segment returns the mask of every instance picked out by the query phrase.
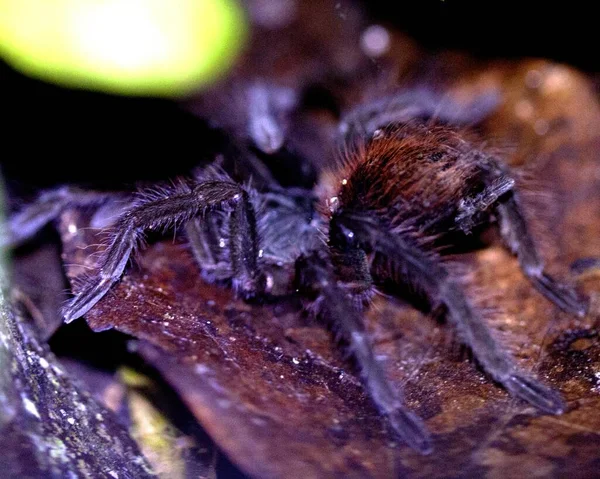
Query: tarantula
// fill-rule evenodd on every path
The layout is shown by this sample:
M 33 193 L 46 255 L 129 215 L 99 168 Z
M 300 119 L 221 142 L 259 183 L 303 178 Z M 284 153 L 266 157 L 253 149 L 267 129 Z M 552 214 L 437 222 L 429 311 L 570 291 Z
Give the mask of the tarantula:
M 339 136 L 361 138 L 347 153 L 341 166 L 320 173 L 320 183 L 313 191 L 275 186 L 258 190 L 248 184 L 244 186 L 217 169 L 206 170 L 174 187 L 142 191 L 116 219 L 111 239 L 98 264 L 98 270 L 62 311 L 67 323 L 82 316 L 96 304 L 121 277 L 134 250 L 139 246 L 146 232 L 185 225 L 185 233 L 203 275 L 210 280 L 229 281 L 237 293 L 245 299 L 300 294 L 312 305 L 311 309 L 330 322 L 345 339 L 362 374 L 364 384 L 377 408 L 386 416 L 395 432 L 413 448 L 425 454 L 432 450 L 430 437 L 420 419 L 405 406 L 400 392 L 390 385 L 376 359 L 362 320 L 362 309 L 376 288 L 386 281 L 408 284 L 426 297 L 433 308 L 441 307 L 486 373 L 511 393 L 547 413 L 558 414 L 565 408 L 560 395 L 521 370 L 496 340 L 436 251 L 445 239 L 471 233 L 475 227 L 496 222 L 508 247 L 518 258 L 523 273 L 544 296 L 566 312 L 582 317 L 586 311 L 586 300 L 547 274 L 529 231 L 510 170 L 500 159 L 477 146 L 464 131 L 448 124 L 478 120 L 495 104 L 494 98 L 479 99 L 457 116 L 455 107 L 439 108 L 439 98 L 423 90 L 408 91 L 355 108 L 340 120 Z M 47 193 L 9 221 L 14 242 L 28 238 L 68 206 L 100 205 L 110 200 L 104 194 L 65 189 Z M 283 144 L 281 131 L 268 106 L 247 111 L 260 111 L 261 118 L 253 118 L 248 135 L 255 145 L 268 145 L 269 154 Z M 253 86 L 251 97 L 261 97 Z

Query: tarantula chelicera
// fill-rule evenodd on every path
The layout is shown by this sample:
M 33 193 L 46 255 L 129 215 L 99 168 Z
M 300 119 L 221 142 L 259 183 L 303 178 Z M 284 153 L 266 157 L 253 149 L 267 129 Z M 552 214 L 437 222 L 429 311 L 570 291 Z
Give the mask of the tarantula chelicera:
M 361 309 L 376 288 L 384 282 L 407 283 L 427 298 L 432 307 L 441 307 L 487 374 L 514 395 L 549 413 L 560 414 L 564 408 L 560 395 L 519 369 L 511 356 L 505 352 L 437 252 L 446 237 L 455 239 L 486 223 L 497 223 L 508 248 L 517 256 L 524 274 L 546 298 L 565 311 L 581 317 L 586 312 L 586 301 L 570 288 L 548 275 L 529 231 L 510 170 L 500 159 L 478 147 L 465 132 L 448 124 L 480 119 L 496 102 L 489 98 L 475 102 L 458 116 L 451 107 L 440 108 L 438 99 L 424 91 L 405 91 L 380 101 L 360 106 L 341 118 L 339 131 L 343 138 L 359 138 L 338 167 L 321 172 L 318 186 L 313 191 L 276 186 L 255 188 L 237 183 L 224 173 L 212 168 L 175 187 L 141 192 L 119 216 L 112 229 L 111 239 L 99 262 L 97 271 L 85 284 L 80 293 L 67 304 L 63 311 L 66 322 L 79 318 L 94 306 L 123 274 L 130 257 L 147 232 L 183 225 L 201 272 L 207 279 L 229 281 L 242 298 L 303 294 L 317 314 L 331 322 L 349 345 L 371 398 L 399 436 L 413 448 L 425 454 L 431 450 L 431 440 L 420 419 L 404 406 L 400 391 L 389 384 L 375 356 L 363 322 Z M 66 207 L 100 204 L 108 200 L 105 195 L 64 189 L 47 194 L 10 220 L 10 229 L 17 240 L 27 238 Z M 271 150 L 281 147 L 283 134 L 269 109 L 268 96 L 254 94 L 265 103 L 254 120 L 248 134 L 258 150 L 263 143 Z

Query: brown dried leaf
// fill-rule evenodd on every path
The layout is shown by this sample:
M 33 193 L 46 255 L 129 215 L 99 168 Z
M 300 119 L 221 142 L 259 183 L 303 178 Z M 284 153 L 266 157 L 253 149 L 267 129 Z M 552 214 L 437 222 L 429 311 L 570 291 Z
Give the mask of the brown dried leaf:
M 86 317 L 96 331 L 112 327 L 141 339 L 138 351 L 165 376 L 219 446 L 246 472 L 256 477 L 416 477 L 545 475 L 583 477 L 597 474 L 600 439 L 600 340 L 594 325 L 598 317 L 596 307 L 583 322 L 561 313 L 533 290 L 518 268 L 517 261 L 498 244 L 458 257 L 472 273 L 476 285 L 496 296 L 485 301 L 501 308 L 501 312 L 489 319 L 499 337 L 516 356 L 521 364 L 564 393 L 569 409 L 563 416 L 543 416 L 520 401 L 514 400 L 448 346 L 448 328 L 396 301 L 379 298 L 370 310 L 368 324 L 387 375 L 394 385 L 405 388 L 407 402 L 425 420 L 435 439 L 435 454 L 424 458 L 396 442 L 370 402 L 353 372 L 342 360 L 325 329 L 306 320 L 293 303 L 257 306 L 235 299 L 229 289 L 204 283 L 191 256 L 184 245 L 165 242 L 151 246 L 123 279 Z M 511 159 L 514 164 L 525 164 L 554 193 L 553 210 L 542 214 L 552 220 L 546 240 L 551 270 L 566 278 L 568 264 L 580 257 L 600 257 L 600 109 L 586 78 L 565 67 L 542 62 L 523 62 L 516 64 L 495 64 L 448 81 L 461 93 L 492 87 L 504 93 L 502 110 L 486 124 L 487 135 L 518 146 Z M 98 243 L 76 211 L 64 216 L 62 226 L 66 263 L 80 265 L 69 268 L 73 278 L 95 264 L 90 245 Z M 596 304 L 600 281 L 593 274 L 582 283 Z M 531 219 L 542 226 L 543 222 L 532 209 Z

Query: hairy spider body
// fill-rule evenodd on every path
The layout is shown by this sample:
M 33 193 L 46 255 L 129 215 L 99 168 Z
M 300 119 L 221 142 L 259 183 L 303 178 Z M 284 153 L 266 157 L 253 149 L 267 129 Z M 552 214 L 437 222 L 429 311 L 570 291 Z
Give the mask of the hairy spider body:
M 338 169 L 322 173 L 318 200 L 311 191 L 277 186 L 259 191 L 237 184 L 226 175 L 211 169 L 176 187 L 142 192 L 114 223 L 112 239 L 99 261 L 98 272 L 83 285 L 79 294 L 63 309 L 66 322 L 80 317 L 93 307 L 122 275 L 130 257 L 148 231 L 183 226 L 202 274 L 209 280 L 229 280 L 238 293 L 245 298 L 301 293 L 312 306 L 312 311 L 328 320 L 349 345 L 373 402 L 388 419 L 395 432 L 411 446 L 424 454 L 431 451 L 430 437 L 419 419 L 404 406 L 400 392 L 389 384 L 375 356 L 362 319 L 361 305 L 378 285 L 386 279 L 409 284 L 422 292 L 434 307 L 443 306 L 448 317 L 485 371 L 514 395 L 549 413 L 561 413 L 565 407 L 559 395 L 523 372 L 497 342 L 455 278 L 444 265 L 436 249 L 446 233 L 469 234 L 475 226 L 497 220 L 506 243 L 517 256 L 525 274 L 541 293 L 565 311 L 582 316 L 587 307 L 574 291 L 547 275 L 530 235 L 507 167 L 498 159 L 475 146 L 463 131 L 429 121 L 406 120 L 410 108 L 402 101 L 380 115 L 371 108 L 359 108 L 342 122 L 342 135 L 358 131 L 367 132 Z M 13 230 L 28 226 L 27 235 L 65 208 L 64 197 L 58 196 L 63 203 L 53 208 L 39 202 L 11 220 L 12 236 L 20 238 Z M 80 205 L 77 194 L 69 198 L 69 206 Z M 90 204 L 90 199 L 82 195 L 81 205 Z M 430 113 L 417 108 L 420 117 Z
M 330 209 L 338 214 L 343 210 L 367 211 L 377 214 L 393 230 L 407 230 L 410 226 L 422 237 L 446 232 L 453 227 L 461 200 L 484 190 L 483 172 L 472 146 L 455 130 L 439 125 L 426 126 L 415 122 L 393 129 L 379 131 L 371 141 L 359 146 L 356 152 L 347 157 L 344 168 L 336 173 L 338 188 Z

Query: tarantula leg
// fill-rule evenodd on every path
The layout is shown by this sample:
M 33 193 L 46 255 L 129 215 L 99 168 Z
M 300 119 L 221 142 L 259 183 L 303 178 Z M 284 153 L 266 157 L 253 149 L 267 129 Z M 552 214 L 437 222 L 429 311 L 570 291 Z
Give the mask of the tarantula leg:
M 339 132 L 346 141 L 355 137 L 371 137 L 377 130 L 393 124 L 405 123 L 415 119 L 435 119 L 441 122 L 455 125 L 476 124 L 480 122 L 493 112 L 500 102 L 500 94 L 496 91 L 490 91 L 477 97 L 469 104 L 458 104 L 445 95 L 428 88 L 408 88 L 395 94 L 383 97 L 352 110 L 341 118 L 339 126 Z
M 229 246 L 233 275 L 233 285 L 235 290 L 245 298 L 249 298 L 255 295 L 264 288 L 264 279 L 259 270 L 258 264 L 259 250 L 257 234 L 257 223 L 254 209 L 246 192 L 240 188 L 241 192 L 233 196 L 234 206 L 229 220 L 230 236 L 230 242 Z
M 456 223 L 465 234 L 469 234 L 475 225 L 477 215 L 487 210 L 500 199 L 499 198 L 513 189 L 515 182 L 512 178 L 505 176 L 499 176 L 488 184 L 481 193 L 469 198 L 461 200 L 459 207 L 459 212 L 456 218 Z
M 570 267 L 571 272 L 576 275 L 582 275 L 591 270 L 600 269 L 600 258 L 589 257 L 585 258 L 580 258 L 573 262 Z
M 57 189 L 44 192 L 32 203 L 10 218 L 7 223 L 7 231 L 0 239 L 0 247 L 17 246 L 32 238 L 43 228 L 51 222 L 57 219 L 66 209 L 96 206 L 100 206 L 116 196 L 112 193 L 94 192 L 86 191 L 71 187 L 62 187 Z
M 528 230 L 527 224 L 520 207 L 516 196 L 513 192 L 500 199 L 496 207 L 498 213 L 501 233 L 508 246 L 517 257 L 524 273 L 538 290 L 549 300 L 566 312 L 581 317 L 585 316 L 588 306 L 571 287 L 560 283 L 544 272 L 544 265 L 538 253 L 533 240 Z
M 69 322 L 83 315 L 97 303 L 121 276 L 132 252 L 141 241 L 146 231 L 151 230 L 163 229 L 178 223 L 185 223 L 208 209 L 229 204 L 232 208 L 230 224 L 232 236 L 230 243 L 230 251 L 235 279 L 240 289 L 255 289 L 258 278 L 256 231 L 254 213 L 247 194 L 238 184 L 222 181 L 207 181 L 198 185 L 191 190 L 183 191 L 171 196 L 167 191 L 162 197 L 144 201 L 125 212 L 120 218 L 115 226 L 113 240 L 101 258 L 98 275 L 86 284 L 79 295 L 72 300 L 63 310 L 64 321 Z
M 214 223 L 215 218 L 212 214 L 202 220 L 198 218 L 194 218 L 187 223 L 185 229 L 187 238 L 197 263 L 201 266 L 202 274 L 212 281 L 217 280 L 225 280 L 232 277 L 231 265 L 219 259 L 219 253 L 217 249 L 225 247 L 218 235 L 218 226 Z
M 317 292 L 316 307 L 318 314 L 330 321 L 337 332 L 346 340 L 360 370 L 365 386 L 378 409 L 387 416 L 395 432 L 412 448 L 423 454 L 429 454 L 432 450 L 431 439 L 421 420 L 405 406 L 400 393 L 393 388 L 387 380 L 383 371 L 376 359 L 362 319 L 343 290 L 339 287 L 332 271 L 325 266 L 328 259 L 316 253 L 308 257 L 301 257 L 296 263 L 299 288 Z
M 281 149 L 286 139 L 290 115 L 296 106 L 298 100 L 297 95 L 292 89 L 262 82 L 256 82 L 247 89 L 248 129 L 249 136 L 260 150 L 268 154 L 274 153 Z
M 477 360 L 488 374 L 514 395 L 549 413 L 560 414 L 564 409 L 564 404 L 559 394 L 519 371 L 513 359 L 502 351 L 489 329 L 469 303 L 462 290 L 440 263 L 407 240 L 397 235 L 393 235 L 379 224 L 370 218 L 345 215 L 332 220 L 332 228 L 339 228 L 337 232 L 345 235 L 347 240 L 356 242 L 382 255 L 418 287 L 427 294 L 433 304 L 443 304 L 447 308 L 450 321 L 455 325 L 463 342 L 469 346 Z

